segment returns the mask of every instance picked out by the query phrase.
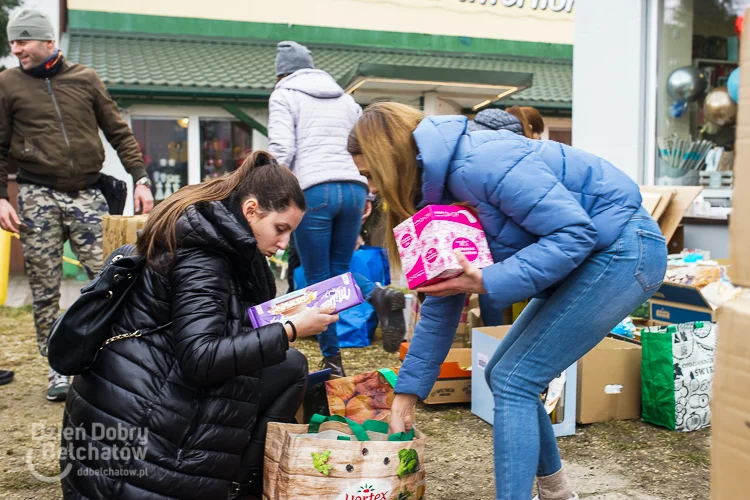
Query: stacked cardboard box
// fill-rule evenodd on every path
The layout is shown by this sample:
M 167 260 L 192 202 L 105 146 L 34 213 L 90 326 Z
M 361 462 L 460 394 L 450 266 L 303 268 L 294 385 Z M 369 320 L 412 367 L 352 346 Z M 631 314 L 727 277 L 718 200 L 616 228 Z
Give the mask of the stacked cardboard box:
M 748 497 L 748 490 L 746 475 L 750 468 L 750 401 L 747 394 L 750 383 L 750 300 L 740 298 L 725 304 L 718 312 L 719 330 L 712 401 L 711 498 L 717 500 Z M 733 209 L 730 225 L 730 237 L 731 275 L 734 285 L 750 288 L 750 182 L 750 117 L 750 78 L 745 77 L 741 82 L 736 147 L 735 187 L 732 199 Z M 741 66 L 750 69 L 750 9 L 746 12 L 741 54 Z
M 116 249 L 126 244 L 134 244 L 137 240 L 137 232 L 144 227 L 148 217 L 147 215 L 127 216 L 116 216 L 108 215 L 103 218 L 102 224 L 103 234 L 103 254 L 105 260 Z

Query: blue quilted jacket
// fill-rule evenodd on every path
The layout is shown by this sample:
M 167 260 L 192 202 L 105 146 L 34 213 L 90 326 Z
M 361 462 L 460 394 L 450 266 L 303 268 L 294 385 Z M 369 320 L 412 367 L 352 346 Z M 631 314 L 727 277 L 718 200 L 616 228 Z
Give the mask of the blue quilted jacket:
M 413 134 L 419 151 L 418 161 L 422 170 L 422 205 L 467 202 L 477 210 L 492 252 L 495 264 L 483 270 L 484 287 L 493 301 L 502 307 L 541 294 L 562 281 L 591 254 L 609 247 L 616 240 L 625 224 L 642 203 L 638 187 L 628 176 L 607 162 L 593 155 L 555 142 L 530 140 L 508 131 L 485 131 L 467 132 L 467 119 L 462 116 L 425 117 Z M 465 297 L 460 295 L 446 298 L 426 297 L 409 351 L 399 374 L 396 393 L 417 394 L 422 400 L 428 396 L 451 345 L 459 320 Z

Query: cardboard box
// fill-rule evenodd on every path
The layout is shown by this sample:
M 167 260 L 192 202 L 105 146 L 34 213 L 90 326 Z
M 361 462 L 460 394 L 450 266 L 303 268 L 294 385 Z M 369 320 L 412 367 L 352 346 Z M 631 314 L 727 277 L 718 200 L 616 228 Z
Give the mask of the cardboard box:
M 704 297 L 699 288 L 665 282 L 650 300 L 650 311 L 651 319 L 658 325 L 664 325 L 704 321 L 711 322 L 715 321 L 715 309 Z
M 643 199 L 643 205 L 659 224 L 661 231 L 668 243 L 680 224 L 686 210 L 704 188 L 700 186 L 639 186 Z
M 472 330 L 471 411 L 490 424 L 494 424 L 494 398 L 485 378 L 485 368 L 501 341 L 510 330 L 510 325 L 480 328 Z M 566 382 L 562 404 L 563 420 L 560 424 L 552 424 L 556 437 L 575 435 L 576 401 L 577 371 L 575 363 L 566 370 Z
M 471 368 L 472 354 L 469 348 L 453 348 L 449 352 L 440 370 L 439 376 L 428 397 L 424 400 L 424 404 L 466 403 L 471 401 L 471 385 L 472 381 Z M 402 343 L 400 350 L 400 357 L 403 362 L 409 348 L 410 343 Z
M 577 422 L 583 424 L 616 420 L 639 419 L 641 414 L 641 345 L 607 337 L 578 362 L 577 407 Z
M 750 467 L 750 398 L 748 397 L 750 384 L 750 300 L 736 299 L 725 304 L 719 311 L 719 330 L 711 406 L 712 415 L 711 480 L 711 499 L 716 500 L 748 498 L 748 483 L 746 477 Z
M 105 215 L 102 220 L 103 240 L 103 257 L 105 261 L 113 251 L 126 244 L 135 244 L 137 241 L 137 232 L 142 229 L 145 225 L 148 215 L 126 216 L 119 216 Z
M 736 134 L 735 150 L 736 154 L 734 174 L 734 186 L 732 198 L 733 213 L 730 219 L 730 259 L 733 264 L 731 275 L 733 284 L 745 287 L 750 287 L 750 217 L 746 216 L 750 213 L 750 172 L 747 167 L 750 162 L 750 78 L 745 78 L 740 81 L 738 116 Z M 741 63 L 750 68 L 750 37 L 742 36 Z M 750 18 L 746 17 L 745 24 L 747 24 Z

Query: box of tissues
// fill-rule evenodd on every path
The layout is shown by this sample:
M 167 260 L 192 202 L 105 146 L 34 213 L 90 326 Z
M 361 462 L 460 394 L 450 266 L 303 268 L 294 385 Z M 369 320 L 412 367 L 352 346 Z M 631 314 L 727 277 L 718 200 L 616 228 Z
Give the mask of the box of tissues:
M 460 250 L 475 267 L 483 268 L 493 264 L 491 253 L 482 227 L 478 219 L 470 209 L 460 206 L 429 205 L 393 229 L 398 247 L 401 263 L 410 289 L 437 283 L 461 275 L 463 271 L 454 254 L 454 250 Z

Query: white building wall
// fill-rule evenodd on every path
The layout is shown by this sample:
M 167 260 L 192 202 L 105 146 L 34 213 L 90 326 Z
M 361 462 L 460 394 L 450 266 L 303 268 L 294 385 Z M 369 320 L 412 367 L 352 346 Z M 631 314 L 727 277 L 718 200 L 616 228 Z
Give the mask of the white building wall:
M 576 3 L 573 69 L 573 124 L 572 135 L 573 145 L 597 155 L 611 162 L 635 180 L 641 182 L 644 176 L 644 155 L 646 150 L 645 129 L 647 111 L 646 56 L 648 48 L 647 27 L 647 0 L 589 0 Z

